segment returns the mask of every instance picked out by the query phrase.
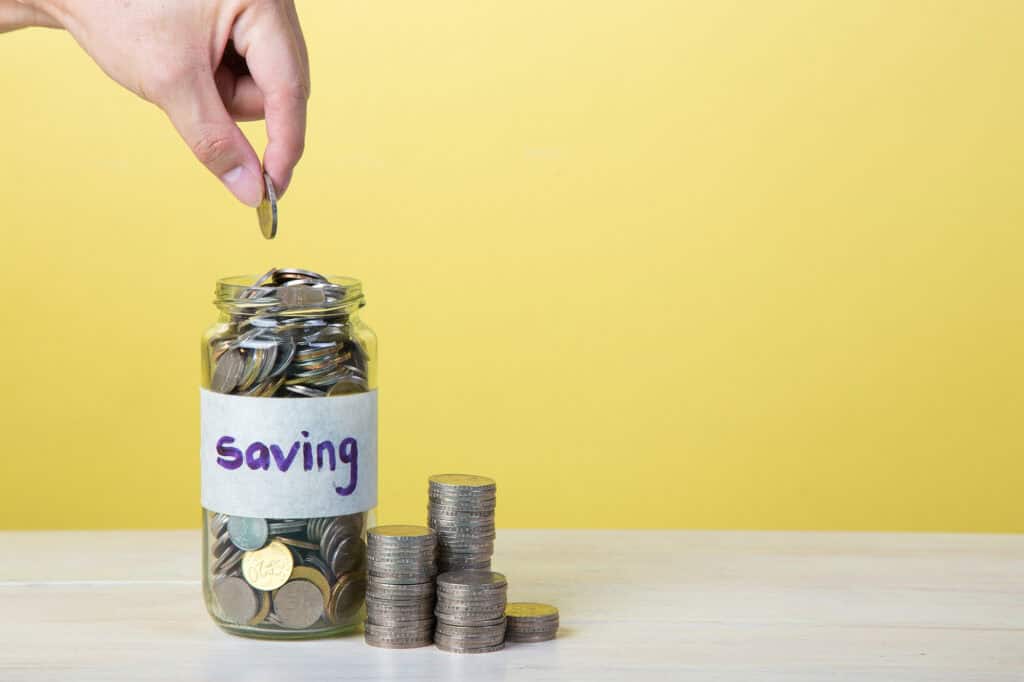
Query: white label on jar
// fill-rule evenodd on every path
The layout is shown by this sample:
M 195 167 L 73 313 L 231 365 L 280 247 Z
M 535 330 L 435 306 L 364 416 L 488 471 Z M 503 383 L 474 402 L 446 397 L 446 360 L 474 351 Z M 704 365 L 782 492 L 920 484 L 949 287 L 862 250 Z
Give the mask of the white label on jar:
M 342 515 L 370 510 L 377 504 L 377 392 L 318 398 L 265 398 L 227 395 L 201 389 L 201 499 L 203 508 L 230 515 L 276 518 L 299 518 Z

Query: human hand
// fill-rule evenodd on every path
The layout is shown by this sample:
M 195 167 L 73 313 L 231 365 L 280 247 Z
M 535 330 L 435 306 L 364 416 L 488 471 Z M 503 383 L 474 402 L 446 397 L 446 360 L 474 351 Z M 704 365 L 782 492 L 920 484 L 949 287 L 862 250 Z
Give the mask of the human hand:
M 261 161 L 235 121 L 265 119 L 268 139 L 262 166 L 271 177 L 280 197 L 285 191 L 304 148 L 307 100 L 310 92 L 308 56 L 293 0 L 168 0 L 161 2 L 122 0 L 20 0 L 64 27 L 113 80 L 163 109 L 198 159 L 243 203 L 256 207 L 264 193 Z

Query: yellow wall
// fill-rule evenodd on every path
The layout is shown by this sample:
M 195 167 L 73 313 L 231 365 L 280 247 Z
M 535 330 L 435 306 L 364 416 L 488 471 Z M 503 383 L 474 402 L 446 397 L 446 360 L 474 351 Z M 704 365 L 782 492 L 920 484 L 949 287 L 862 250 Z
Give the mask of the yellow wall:
M 804 528 L 1024 531 L 1021 388 L 1024 384 L 1024 40 L 1024 5 L 1017 2 L 521 2 L 462 0 L 446 3 L 300 2 L 314 69 L 308 150 L 282 207 L 280 238 L 269 244 L 259 236 L 255 218 L 196 164 L 160 112 L 109 82 L 64 33 L 32 31 L 0 36 L 0 382 L 0 527 L 174 527 L 198 523 L 198 336 L 213 316 L 211 287 L 216 277 L 293 264 L 362 278 L 369 295 L 366 317 L 381 337 L 382 517 L 390 521 L 423 519 L 427 474 L 446 471 L 486 472 L 500 481 L 499 523 L 504 526 Z

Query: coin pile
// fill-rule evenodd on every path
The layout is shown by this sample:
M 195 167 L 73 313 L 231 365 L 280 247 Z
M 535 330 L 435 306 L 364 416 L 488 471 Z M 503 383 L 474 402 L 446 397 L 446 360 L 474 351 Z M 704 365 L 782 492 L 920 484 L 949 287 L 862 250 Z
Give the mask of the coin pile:
M 209 340 L 210 390 L 218 393 L 265 397 L 323 397 L 368 391 L 368 356 L 361 344 L 352 337 L 346 314 L 341 310 L 348 301 L 348 289 L 317 273 L 295 268 L 273 268 L 229 301 L 221 303 L 229 314 L 229 321 L 221 332 Z
M 369 575 L 366 598 L 367 614 L 365 625 L 365 642 L 373 646 L 387 648 L 411 648 L 429 645 L 433 641 L 436 562 L 436 535 L 430 528 L 411 525 L 389 525 L 372 528 L 367 534 L 368 544 L 367 554 Z
M 493 479 L 481 476 L 458 474 L 442 474 L 430 476 L 428 488 L 428 525 L 438 533 L 438 567 L 441 572 L 461 570 L 489 570 L 494 547 L 495 527 L 496 483 Z
M 267 630 L 307 630 L 313 628 L 331 629 L 356 622 L 366 588 L 366 549 L 362 537 L 365 515 L 361 513 L 342 516 L 307 519 L 270 519 L 243 517 L 207 512 L 209 581 L 214 613 L 227 626 L 244 626 Z
M 554 639 L 559 626 L 559 615 L 556 607 L 546 604 L 530 602 L 513 602 L 507 604 L 505 612 L 507 624 L 505 638 L 507 642 L 539 642 Z
M 503 574 L 484 570 L 460 570 L 439 574 L 437 581 L 437 605 L 435 611 L 437 621 L 434 642 L 438 648 L 454 653 L 483 653 L 497 651 L 504 647 L 506 621 L 505 614 L 507 582 Z

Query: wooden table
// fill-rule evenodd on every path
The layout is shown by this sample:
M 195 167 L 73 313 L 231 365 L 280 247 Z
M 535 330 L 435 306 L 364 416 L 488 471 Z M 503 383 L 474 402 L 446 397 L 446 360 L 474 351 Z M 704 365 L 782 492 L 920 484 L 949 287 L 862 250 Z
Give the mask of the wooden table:
M 366 647 L 359 636 L 321 641 L 267 642 L 229 636 L 215 627 L 204 612 L 198 580 L 199 536 L 197 531 L 0 532 L 0 680 L 188 680 L 271 682 L 398 679 L 407 680 L 737 680 L 763 682 L 775 680 L 1024 680 L 1024 536 L 763 532 L 606 531 L 500 531 L 495 567 L 509 576 L 509 599 L 547 601 L 560 607 L 562 628 L 558 641 L 509 646 L 503 653 L 454 656 L 429 647 L 405 652 Z

